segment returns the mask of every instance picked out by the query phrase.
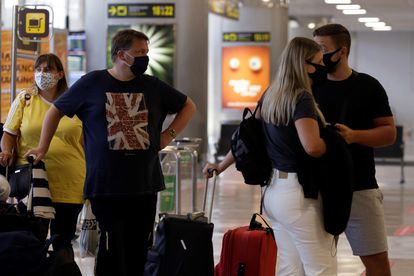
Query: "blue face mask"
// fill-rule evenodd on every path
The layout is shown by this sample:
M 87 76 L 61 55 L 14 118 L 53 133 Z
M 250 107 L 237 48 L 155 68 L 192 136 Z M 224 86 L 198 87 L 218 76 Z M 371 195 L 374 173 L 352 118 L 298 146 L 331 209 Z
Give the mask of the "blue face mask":
M 134 62 L 131 66 L 127 63 L 126 63 L 129 67 L 131 71 L 135 76 L 139 76 L 143 74 L 147 69 L 149 62 L 149 58 L 146 54 L 146 56 L 142 56 L 134 57 Z M 133 57 L 127 53 L 126 54 L 131 57 Z
M 336 67 L 340 60 L 340 58 L 336 61 L 332 61 L 332 56 L 341 50 L 343 48 L 338 48 L 338 49 L 334 51 L 329 53 L 325 53 L 323 56 L 323 61 L 325 65 L 327 70 L 329 73 L 334 71 Z

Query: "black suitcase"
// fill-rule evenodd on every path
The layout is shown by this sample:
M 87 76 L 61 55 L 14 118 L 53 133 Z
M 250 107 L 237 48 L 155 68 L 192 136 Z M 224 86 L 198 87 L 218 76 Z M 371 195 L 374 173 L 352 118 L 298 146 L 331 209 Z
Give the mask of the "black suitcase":
M 145 267 L 144 276 L 214 276 L 214 260 L 212 238 L 214 225 L 210 221 L 212 210 L 216 180 L 216 175 L 214 175 L 214 182 L 212 192 L 212 197 L 210 203 L 210 213 L 208 218 L 204 215 L 208 186 L 208 178 L 206 185 L 206 190 L 204 194 L 203 212 L 191 213 L 185 215 L 165 214 L 167 213 L 160 214 L 160 221 L 157 227 L 155 238 L 155 243 L 151 250 L 149 250 Z

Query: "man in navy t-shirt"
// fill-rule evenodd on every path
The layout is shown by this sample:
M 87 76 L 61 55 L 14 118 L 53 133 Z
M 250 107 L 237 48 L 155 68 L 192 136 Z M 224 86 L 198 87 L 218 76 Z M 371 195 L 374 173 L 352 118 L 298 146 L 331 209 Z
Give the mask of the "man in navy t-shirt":
M 96 216 L 101 232 L 95 270 L 97 275 L 141 275 L 146 259 L 147 249 L 151 242 L 149 238 L 154 223 L 157 197 L 157 192 L 165 188 L 158 154 L 187 124 L 194 114 L 196 107 L 190 98 L 155 77 L 144 74 L 148 64 L 148 39 L 146 35 L 134 30 L 124 30 L 117 33 L 112 40 L 112 59 L 114 66 L 110 69 L 90 72 L 79 80 L 53 104 L 45 117 L 39 147 L 28 152 L 36 155 L 36 161 L 41 159 L 45 154 L 61 117 L 65 115 L 71 117 L 76 115 L 82 120 L 87 171 L 85 182 L 84 197 L 90 199 L 93 212 Z M 162 132 L 162 126 L 167 114 L 176 114 L 175 118 L 166 130 Z
M 350 217 L 345 233 L 353 251 L 353 254 L 359 256 L 366 268 L 366 275 L 380 275 L 384 276 L 391 275 L 388 257 L 387 237 L 384 222 L 384 213 L 382 203 L 382 194 L 378 187 L 375 175 L 375 168 L 373 148 L 392 144 L 395 140 L 396 132 L 393 116 L 391 112 L 385 90 L 377 80 L 367 74 L 355 72 L 348 64 L 348 58 L 351 42 L 349 31 L 343 26 L 339 24 L 329 24 L 316 29 L 313 34 L 315 41 L 321 46 L 324 53 L 323 60 L 328 72 L 328 80 L 323 84 L 313 88 L 314 95 L 325 118 L 329 123 L 333 124 L 349 145 L 353 164 L 353 182 L 354 188 L 352 205 Z

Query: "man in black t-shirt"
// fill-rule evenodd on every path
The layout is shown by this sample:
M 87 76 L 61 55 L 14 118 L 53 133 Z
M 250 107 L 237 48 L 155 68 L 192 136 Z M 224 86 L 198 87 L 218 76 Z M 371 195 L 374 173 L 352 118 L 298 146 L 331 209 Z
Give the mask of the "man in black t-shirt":
M 348 63 L 348 58 L 351 42 L 350 33 L 345 27 L 339 24 L 329 24 L 316 29 L 313 34 L 314 40 L 321 46 L 324 53 L 323 60 L 328 71 L 328 80 L 323 84 L 314 88 L 314 95 L 327 121 L 334 125 L 349 145 L 354 168 L 354 189 L 351 215 L 345 233 L 355 255 L 359 256 L 366 268 L 367 275 L 380 275 L 384 276 L 391 275 L 389 266 L 387 240 L 384 222 L 384 213 L 382 203 L 383 197 L 375 178 L 375 168 L 373 148 L 394 144 L 396 133 L 393 116 L 391 112 L 385 90 L 377 80 L 369 75 L 357 72 L 351 69 Z
M 48 146 L 62 116 L 66 115 L 70 117 L 77 115 L 82 121 L 87 172 L 85 182 L 84 197 L 90 200 L 92 209 L 97 219 L 100 230 L 100 237 L 95 268 L 95 276 L 116 276 L 142 275 L 146 260 L 147 250 L 151 242 L 150 238 L 154 223 L 157 198 L 157 192 L 165 188 L 158 152 L 172 141 L 175 136 L 184 128 L 195 113 L 195 105 L 190 98 L 157 78 L 144 74 L 148 65 L 148 37 L 143 33 L 133 30 L 121 30 L 112 39 L 112 59 L 114 66 L 107 70 L 99 70 L 88 73 L 79 80 L 53 104 L 46 114 L 38 148 L 30 151 L 26 154 L 35 154 L 37 163 L 46 153 Z M 177 114 L 166 130 L 161 129 L 167 114 Z

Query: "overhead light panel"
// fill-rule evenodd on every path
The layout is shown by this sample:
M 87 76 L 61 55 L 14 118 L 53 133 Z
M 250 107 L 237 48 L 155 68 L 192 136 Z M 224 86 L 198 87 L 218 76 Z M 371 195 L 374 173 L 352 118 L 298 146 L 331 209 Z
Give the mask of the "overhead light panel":
M 382 27 L 386 26 L 385 22 L 366 22 L 365 25 L 367 27 Z
M 364 9 L 360 9 L 356 10 L 342 10 L 343 14 L 350 15 L 362 14 L 366 14 L 366 10 Z
M 314 29 L 316 26 L 317 25 L 313 22 L 311 22 L 308 24 L 308 28 L 310 29 Z
M 351 0 L 325 0 L 325 3 L 328 4 L 351 4 Z
M 289 23 L 288 21 L 289 28 L 299 28 L 300 26 L 299 22 L 295 19 L 291 18 L 293 19 L 289 19 Z
M 368 22 L 378 22 L 381 20 L 377 17 L 362 17 L 358 18 L 358 21 L 363 23 Z
M 392 27 L 390 26 L 385 26 L 381 27 L 373 27 L 372 29 L 375 31 L 391 31 L 392 29 Z
M 336 9 L 341 10 L 356 10 L 361 9 L 361 6 L 359 5 L 353 4 L 355 5 L 336 5 Z

